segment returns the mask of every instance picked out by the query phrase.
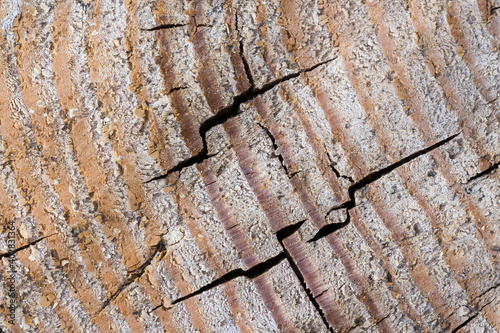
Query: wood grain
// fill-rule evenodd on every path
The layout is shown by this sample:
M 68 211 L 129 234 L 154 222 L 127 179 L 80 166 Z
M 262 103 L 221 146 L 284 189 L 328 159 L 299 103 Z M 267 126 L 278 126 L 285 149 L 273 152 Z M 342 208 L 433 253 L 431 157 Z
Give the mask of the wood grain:
M 0 332 L 500 332 L 500 103 L 499 2 L 495 0 L 399 0 L 349 1 L 305 0 L 160 0 L 156 1 L 68 0 L 6 0 L 0 3 L 0 185 Z M 15 250 L 9 250 L 8 222 L 15 224 Z M 13 266 L 15 295 L 9 296 Z M 16 303 L 13 321 L 7 304 Z

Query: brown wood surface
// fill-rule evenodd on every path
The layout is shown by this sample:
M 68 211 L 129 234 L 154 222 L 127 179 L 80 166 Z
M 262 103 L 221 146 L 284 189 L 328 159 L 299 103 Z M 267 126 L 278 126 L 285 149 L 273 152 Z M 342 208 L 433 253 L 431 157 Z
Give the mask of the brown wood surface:
M 500 43 L 500 0 L 491 0 L 49 0 L 1 0 L 0 5 L 0 249 L 0 332 L 500 332 Z M 10 249 L 7 225 L 15 227 L 15 247 Z M 11 320 L 8 304 L 16 303 L 15 320 Z

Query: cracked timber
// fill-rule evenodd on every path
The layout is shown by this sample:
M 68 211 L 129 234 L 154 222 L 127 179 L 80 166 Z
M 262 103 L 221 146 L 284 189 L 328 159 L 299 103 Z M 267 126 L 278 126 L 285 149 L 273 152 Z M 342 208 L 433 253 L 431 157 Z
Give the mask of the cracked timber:
M 0 3 L 0 222 L 15 225 L 16 246 L 8 247 L 7 232 L 0 232 L 0 332 L 500 332 L 500 0 L 377 0 L 373 1 L 279 0 L 93 0 L 6 0 Z M 15 322 L 8 317 L 9 290 L 15 290 Z M 15 265 L 15 285 L 10 284 L 7 266 Z

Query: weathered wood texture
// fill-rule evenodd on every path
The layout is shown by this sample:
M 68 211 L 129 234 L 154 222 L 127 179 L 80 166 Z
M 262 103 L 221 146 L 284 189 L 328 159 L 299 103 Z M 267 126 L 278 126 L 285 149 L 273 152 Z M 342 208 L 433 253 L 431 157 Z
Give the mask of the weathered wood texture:
M 9 252 L 7 231 L 0 232 L 0 332 L 385 332 L 500 332 L 500 99 L 500 0 L 331 0 L 60 0 L 0 1 L 0 222 L 15 224 L 15 255 Z M 9 323 L 9 257 L 15 265 L 15 324 Z

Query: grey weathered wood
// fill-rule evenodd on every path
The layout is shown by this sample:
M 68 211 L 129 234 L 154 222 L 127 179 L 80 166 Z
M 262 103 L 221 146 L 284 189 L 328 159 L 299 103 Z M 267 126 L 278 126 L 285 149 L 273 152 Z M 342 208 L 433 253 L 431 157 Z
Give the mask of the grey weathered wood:
M 0 222 L 15 227 L 15 245 L 10 247 L 8 230 L 0 231 L 0 331 L 11 332 L 373 332 L 497 332 L 500 327 L 500 176 L 499 49 L 499 3 L 487 0 L 426 1 L 196 0 L 128 1 L 97 0 L 25 1 L 5 0 L 0 5 Z M 10 268 L 15 267 L 15 298 L 9 297 Z M 13 323 L 9 323 L 8 305 L 12 298 L 17 306 Z

